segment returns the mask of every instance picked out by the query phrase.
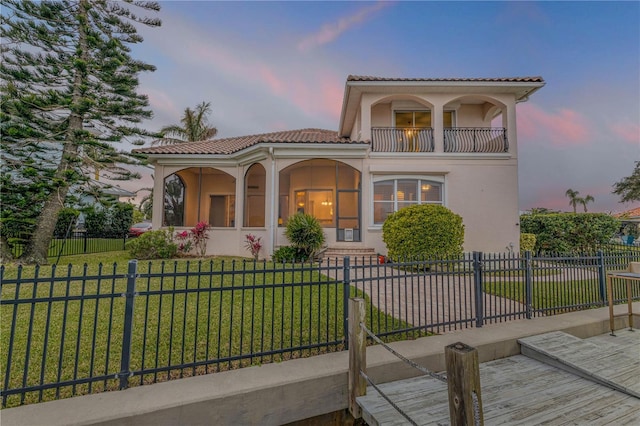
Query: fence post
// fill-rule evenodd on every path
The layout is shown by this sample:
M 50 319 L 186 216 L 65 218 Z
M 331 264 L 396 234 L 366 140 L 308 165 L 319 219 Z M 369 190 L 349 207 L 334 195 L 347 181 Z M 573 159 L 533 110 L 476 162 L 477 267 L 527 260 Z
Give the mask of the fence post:
M 598 265 L 598 274 L 599 288 L 600 300 L 604 306 L 608 301 L 607 297 L 606 284 L 606 271 L 603 252 L 600 250 L 597 251 Z
M 532 301 L 533 297 L 532 280 L 532 260 L 530 251 L 525 251 L 525 293 L 526 315 L 527 320 L 532 318 Z
M 481 328 L 483 325 L 483 319 L 484 315 L 483 308 L 483 299 L 482 256 L 482 252 L 473 252 L 473 262 L 474 274 L 475 294 L 476 316 L 476 327 Z
M 88 232 L 85 228 L 84 236 L 83 247 L 83 253 L 86 254 L 87 252 L 87 244 L 88 238 L 87 236 Z
M 349 329 L 348 333 L 349 347 L 349 411 L 356 420 L 362 416 L 361 410 L 355 398 L 366 394 L 366 381 L 359 371 L 366 371 L 366 336 L 364 330 L 360 324 L 365 322 L 365 311 L 364 299 L 360 298 L 353 298 L 348 300 L 350 305 L 349 314 Z
M 445 356 L 450 417 L 450 424 L 456 426 L 483 425 L 483 414 L 479 368 L 478 353 L 476 349 L 465 344 L 459 342 L 445 347 Z
M 345 349 L 349 349 L 349 338 L 348 340 L 349 332 L 348 326 L 349 318 L 349 308 L 350 286 L 350 257 L 346 255 L 343 259 L 343 333 L 345 344 Z
M 135 289 L 137 273 L 137 260 L 130 260 L 128 265 L 127 280 L 127 286 L 126 293 L 122 295 L 126 298 L 124 314 L 125 313 L 123 333 L 123 337 L 121 363 L 120 373 L 118 374 L 120 382 L 118 387 L 122 390 L 128 388 L 130 373 L 131 337 L 132 337 Z

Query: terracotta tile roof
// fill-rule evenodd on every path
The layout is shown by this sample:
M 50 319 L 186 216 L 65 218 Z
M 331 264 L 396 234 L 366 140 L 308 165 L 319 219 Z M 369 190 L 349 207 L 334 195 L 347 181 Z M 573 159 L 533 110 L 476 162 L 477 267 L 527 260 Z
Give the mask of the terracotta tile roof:
M 395 81 L 406 82 L 514 82 L 537 83 L 542 83 L 544 82 L 543 78 L 539 76 L 527 77 L 516 77 L 494 78 L 392 78 L 369 76 L 361 76 L 349 75 L 347 81 L 381 82 L 391 82 Z
M 368 143 L 355 141 L 345 137 L 339 137 L 337 132 L 328 130 L 308 128 L 303 129 L 229 138 L 216 139 L 204 141 L 134 149 L 133 152 L 149 154 L 231 154 L 260 143 L 316 143 L 320 144 L 333 143 L 340 143 L 344 144 L 357 143 Z
M 625 212 L 617 213 L 613 215 L 614 217 L 625 218 L 635 218 L 640 217 L 640 207 L 636 207 L 626 211 Z

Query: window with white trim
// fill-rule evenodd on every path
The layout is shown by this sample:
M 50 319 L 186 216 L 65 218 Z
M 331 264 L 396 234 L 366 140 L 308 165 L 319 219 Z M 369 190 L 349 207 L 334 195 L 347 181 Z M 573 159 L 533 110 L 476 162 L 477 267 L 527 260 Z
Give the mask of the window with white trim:
M 422 179 L 400 178 L 402 179 L 391 179 L 374 182 L 373 210 L 374 220 L 374 224 L 380 225 L 384 222 L 388 215 L 404 207 L 417 204 L 443 204 L 443 183 L 426 179 Z

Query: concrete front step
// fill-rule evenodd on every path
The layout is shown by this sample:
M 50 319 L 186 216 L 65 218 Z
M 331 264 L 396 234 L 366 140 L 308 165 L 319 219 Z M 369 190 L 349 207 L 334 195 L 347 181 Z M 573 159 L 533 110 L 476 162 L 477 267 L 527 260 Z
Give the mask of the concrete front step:
M 378 255 L 374 248 L 352 247 L 330 247 L 324 252 L 323 259 L 335 259 L 342 261 L 345 257 L 349 257 L 352 262 L 356 260 L 359 264 L 363 261 L 374 263 L 378 261 Z

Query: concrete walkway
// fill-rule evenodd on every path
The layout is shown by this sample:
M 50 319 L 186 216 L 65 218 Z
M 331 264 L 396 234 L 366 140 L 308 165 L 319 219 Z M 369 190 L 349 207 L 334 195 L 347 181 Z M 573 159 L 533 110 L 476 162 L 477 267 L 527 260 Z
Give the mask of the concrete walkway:
M 476 292 L 472 273 L 468 271 L 442 271 L 438 273 L 424 273 L 417 271 L 403 271 L 389 265 L 378 265 L 356 260 L 351 266 L 350 284 L 367 294 L 372 304 L 379 310 L 395 318 L 415 326 L 429 326 L 429 331 L 440 333 L 454 331 L 466 327 L 461 323 L 476 324 Z M 482 298 L 484 317 L 488 318 L 500 315 L 505 315 L 512 319 L 524 318 L 526 309 L 525 305 L 516 301 L 518 295 L 514 294 L 513 299 L 496 296 L 483 291 Z M 342 267 L 324 273 L 339 281 L 344 280 Z M 507 319 L 498 319 L 499 323 Z

